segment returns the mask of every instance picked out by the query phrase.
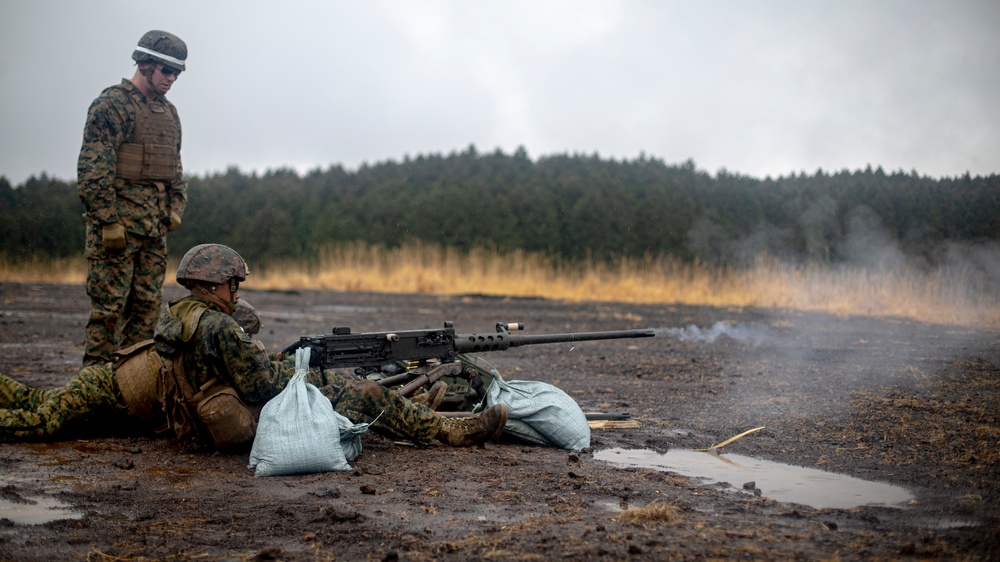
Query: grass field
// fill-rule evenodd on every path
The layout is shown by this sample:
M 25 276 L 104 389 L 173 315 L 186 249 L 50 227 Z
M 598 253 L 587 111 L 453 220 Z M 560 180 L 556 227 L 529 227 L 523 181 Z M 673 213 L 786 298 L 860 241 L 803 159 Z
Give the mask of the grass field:
M 1000 294 L 993 285 L 968 279 L 961 271 L 942 270 L 834 268 L 815 265 L 797 266 L 762 258 L 749 268 L 716 268 L 664 258 L 625 259 L 613 266 L 591 263 L 564 264 L 541 255 L 516 252 L 503 254 L 483 249 L 463 253 L 446 248 L 417 244 L 391 249 L 360 244 L 329 246 L 314 266 L 283 262 L 250 265 L 252 275 L 245 285 L 257 289 L 290 289 L 301 288 L 352 291 L 454 295 L 469 294 L 520 297 L 540 297 L 573 301 L 607 301 L 743 307 L 769 307 L 829 312 L 844 315 L 897 316 L 926 322 L 1000 328 Z M 81 258 L 11 263 L 0 260 L 0 281 L 84 283 L 86 275 L 85 259 Z M 167 275 L 167 283 L 173 283 L 173 275 Z M 173 262 L 168 271 L 177 269 Z

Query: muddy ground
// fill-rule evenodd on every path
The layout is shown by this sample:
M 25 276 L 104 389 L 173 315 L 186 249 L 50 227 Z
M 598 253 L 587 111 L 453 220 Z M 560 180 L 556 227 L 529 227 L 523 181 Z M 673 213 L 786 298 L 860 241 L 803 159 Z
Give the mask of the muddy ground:
M 467 449 L 415 448 L 368 433 L 352 472 L 256 479 L 246 456 L 192 452 L 169 439 L 96 436 L 42 444 L 0 444 L 0 560 L 417 560 L 922 559 L 1000 559 L 1000 332 L 993 330 L 777 310 L 560 302 L 547 300 L 387 295 L 326 292 L 271 292 L 246 289 L 240 292 L 263 313 L 263 343 L 275 350 L 306 334 L 320 334 L 337 325 L 363 331 L 436 327 L 451 319 L 460 333 L 489 331 L 496 321 L 524 321 L 528 333 L 658 328 L 657 338 L 523 347 L 485 356 L 508 378 L 551 382 L 571 394 L 586 411 L 628 412 L 640 427 L 593 429 L 591 448 L 577 453 L 508 441 Z M 37 386 L 58 386 L 78 371 L 89 301 L 80 285 L 0 284 L 0 372 Z M 705 455 L 705 466 L 750 457 L 898 486 L 908 495 L 887 505 L 830 508 L 774 499 L 777 494 L 748 473 L 745 482 L 717 483 L 674 473 L 649 460 L 673 450 L 706 448 L 760 425 L 766 428 L 720 448 L 721 458 Z M 867 501 L 862 488 L 832 480 L 827 486 L 843 497 Z M 646 455 L 636 468 L 602 459 Z M 170 299 L 180 295 L 178 287 L 167 288 Z

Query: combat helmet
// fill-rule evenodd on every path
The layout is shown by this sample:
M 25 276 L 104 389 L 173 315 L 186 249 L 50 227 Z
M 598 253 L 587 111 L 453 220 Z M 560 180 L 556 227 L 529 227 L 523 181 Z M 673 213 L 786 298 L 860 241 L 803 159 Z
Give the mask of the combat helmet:
M 178 71 L 186 70 L 185 62 L 188 53 L 186 43 L 175 35 L 165 31 L 157 30 L 150 30 L 142 36 L 132 54 L 132 59 L 137 62 L 156 62 L 164 64 Z
M 179 284 L 189 289 L 199 282 L 222 284 L 234 279 L 242 283 L 250 273 L 245 261 L 236 251 L 224 245 L 218 244 L 201 244 L 190 249 L 182 258 L 177 271 L 176 279 Z

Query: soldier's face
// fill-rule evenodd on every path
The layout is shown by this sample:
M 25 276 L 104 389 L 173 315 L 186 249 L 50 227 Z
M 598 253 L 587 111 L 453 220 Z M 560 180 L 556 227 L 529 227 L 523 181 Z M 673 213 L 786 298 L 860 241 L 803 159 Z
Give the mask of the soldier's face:
M 149 80 L 150 84 L 157 94 L 164 95 L 169 91 L 172 85 L 180 73 L 171 68 L 156 64 Z
M 235 279 L 230 279 L 230 281 L 226 284 L 219 286 L 219 296 L 231 303 L 236 303 L 239 298 L 239 281 Z

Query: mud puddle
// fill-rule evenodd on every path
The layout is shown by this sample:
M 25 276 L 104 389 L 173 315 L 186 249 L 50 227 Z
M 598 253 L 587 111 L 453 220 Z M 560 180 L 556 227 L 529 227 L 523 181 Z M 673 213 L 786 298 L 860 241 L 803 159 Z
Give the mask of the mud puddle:
M 817 469 L 801 467 L 739 455 L 679 449 L 671 450 L 662 454 L 646 449 L 633 450 L 614 448 L 593 453 L 594 458 L 621 467 L 648 468 L 716 482 L 728 483 L 738 489 L 782 502 L 807 505 L 818 509 L 829 508 L 847 509 L 867 505 L 902 507 L 916 498 L 904 488 L 885 483 L 869 481 Z
M 61 519 L 78 519 L 82 517 L 81 513 L 72 510 L 70 506 L 50 497 L 27 497 L 16 494 L 5 494 L 0 500 L 0 519 L 6 519 L 18 524 L 35 525 L 42 524 Z

